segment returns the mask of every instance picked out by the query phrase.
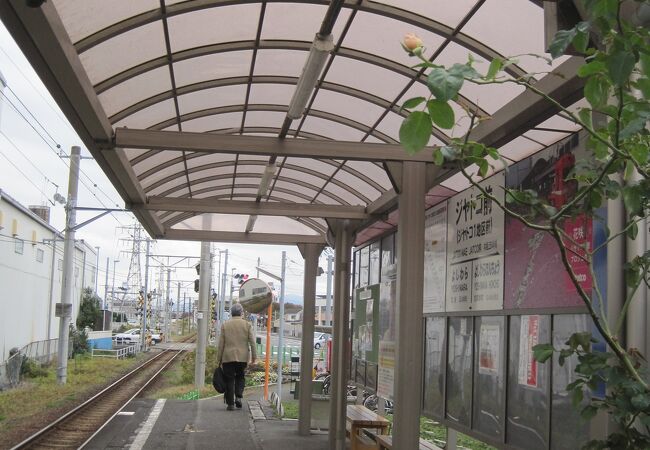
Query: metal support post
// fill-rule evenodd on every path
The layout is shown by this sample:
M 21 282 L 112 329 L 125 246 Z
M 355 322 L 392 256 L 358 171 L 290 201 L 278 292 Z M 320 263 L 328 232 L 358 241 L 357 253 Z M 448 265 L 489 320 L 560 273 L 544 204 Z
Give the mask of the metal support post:
M 106 310 L 107 300 L 108 286 L 108 282 L 109 268 L 110 258 L 108 257 L 107 256 L 106 261 L 105 283 L 104 295 L 102 303 L 102 310 Z M 103 330 L 103 326 L 102 324 L 102 328 Z M 103 317 L 102 320 L 103 322 Z
M 111 305 L 109 305 L 109 307 L 111 311 L 111 323 L 112 321 L 112 314 L 114 307 L 115 287 L 115 281 L 116 263 L 120 262 L 118 260 L 114 260 L 113 263 L 113 272 L 111 288 Z
M 144 296 L 143 311 L 143 315 L 141 335 L 142 336 L 141 343 L 141 348 L 144 352 L 147 348 L 146 338 L 147 322 L 148 314 L 150 314 L 150 311 L 148 311 L 148 297 L 147 297 L 149 290 L 149 263 L 150 245 L 150 241 L 147 237 L 146 242 L 145 267 Z
M 99 266 L 99 252 L 100 248 L 101 247 L 97 246 L 95 248 L 96 252 L 96 256 L 95 277 L 95 295 L 98 295 L 98 286 Z M 85 269 L 85 263 L 84 265 L 84 271 Z
M 282 251 L 281 277 L 280 286 L 279 312 L 278 316 L 279 322 L 278 353 L 277 382 L 277 393 L 281 402 L 282 398 L 282 383 L 283 379 L 282 374 L 284 354 L 284 348 L 283 344 L 284 336 L 284 304 L 285 290 L 286 258 L 286 251 Z
M 178 323 L 178 314 L 180 310 L 180 304 L 181 286 L 181 282 L 178 282 L 177 284 L 177 288 L 176 307 L 176 318 L 177 322 L 175 323 Z
M 423 334 L 422 315 L 423 305 L 424 249 L 424 214 L 425 182 L 426 163 L 404 162 L 402 170 L 402 191 L 399 196 L 399 217 L 397 239 L 397 253 L 399 257 L 397 272 L 397 333 L 394 391 L 395 404 L 393 428 L 393 447 L 405 450 L 419 450 L 419 434 L 422 376 L 422 350 Z
M 166 301 L 165 300 L 164 314 L 164 319 L 163 323 L 164 329 L 164 336 L 163 338 L 166 343 L 169 338 L 169 309 L 171 302 L 171 279 L 170 281 L 171 274 L 171 270 L 169 267 L 167 270 Z
M 351 235 L 348 222 L 344 221 L 339 223 L 336 231 L 335 252 L 335 261 L 336 281 L 334 293 L 334 308 L 332 362 L 332 375 L 330 407 L 329 441 L 331 450 L 345 450 L 346 446 L 345 431 L 346 427 L 347 373 L 349 358 L 347 346 L 349 330 L 349 267 L 351 252 Z
M 71 320 L 74 288 L 74 267 L 75 241 L 76 209 L 79 177 L 81 147 L 73 146 L 71 150 L 69 171 L 68 200 L 66 204 L 66 224 L 64 240 L 64 248 L 61 303 L 56 305 L 60 307 L 59 322 L 59 335 L 57 361 L 57 382 L 64 385 L 67 380 L 67 369 L 69 338 L 69 329 Z
M 195 368 L 195 385 L 198 391 L 204 386 L 205 382 L 206 352 L 208 330 L 209 316 L 210 274 L 211 274 L 210 265 L 211 265 L 210 258 L 211 254 L 209 242 L 201 242 L 201 266 L 199 286 L 199 301 L 197 315 L 198 332 Z
M 332 295 L 333 263 L 333 258 L 331 254 L 327 254 L 327 279 L 326 294 L 326 315 L 325 313 L 326 326 L 332 326 Z
M 228 249 L 225 252 L 226 255 L 224 261 L 224 266 L 222 275 L 221 290 L 219 309 L 219 322 L 217 330 L 217 335 L 218 337 L 221 329 L 221 325 L 224 323 L 225 305 L 226 284 L 227 280 L 228 258 Z
M 299 415 L 298 430 L 299 434 L 305 436 L 310 434 L 312 393 L 312 371 L 314 347 L 313 339 L 316 296 L 316 283 L 318 267 L 318 259 L 323 246 L 315 244 L 305 244 L 299 247 L 304 259 L 303 298 L 303 315 L 300 362 L 299 401 Z

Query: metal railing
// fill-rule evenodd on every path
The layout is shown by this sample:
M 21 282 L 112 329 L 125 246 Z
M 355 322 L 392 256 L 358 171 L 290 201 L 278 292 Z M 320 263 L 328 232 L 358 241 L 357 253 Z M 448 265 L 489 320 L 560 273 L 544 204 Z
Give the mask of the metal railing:
M 20 381 L 21 369 L 25 357 L 41 364 L 46 364 L 53 360 L 57 352 L 58 339 L 45 340 L 32 342 L 15 351 L 6 361 L 0 362 L 0 390 L 16 387 Z
M 139 344 L 134 344 L 129 346 L 116 349 L 103 349 L 91 348 L 91 357 L 104 357 L 113 358 L 117 359 L 126 357 L 129 355 L 138 353 L 139 348 Z

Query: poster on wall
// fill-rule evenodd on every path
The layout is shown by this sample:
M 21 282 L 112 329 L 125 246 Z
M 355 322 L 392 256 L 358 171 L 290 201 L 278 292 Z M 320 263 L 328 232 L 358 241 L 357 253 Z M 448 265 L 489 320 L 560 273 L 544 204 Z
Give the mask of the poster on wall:
M 538 384 L 537 362 L 533 357 L 533 347 L 539 343 L 539 315 L 522 315 L 521 319 L 519 357 L 518 382 L 520 385 L 537 388 Z
M 504 309 L 575 307 L 583 305 L 575 286 L 564 267 L 558 246 L 552 236 L 547 233 L 529 228 L 516 219 L 508 216 L 505 221 L 505 240 L 506 244 L 505 263 Z M 578 188 L 578 182 L 569 177 L 578 159 L 587 158 L 583 136 L 575 134 L 511 166 L 506 177 L 506 187 L 521 190 L 531 189 L 555 208 L 560 208 L 573 198 Z M 582 288 L 588 293 L 592 292 L 593 282 L 582 246 L 590 248 L 600 245 L 607 235 L 598 231 L 602 224 L 585 215 L 580 215 L 561 224 L 564 231 L 571 239 L 566 240 L 570 263 Z M 598 274 L 606 264 L 605 252 L 601 252 L 600 258 L 594 258 L 594 269 Z M 520 213 L 529 213 L 528 209 L 512 204 L 511 208 Z M 606 209 L 602 208 L 595 215 L 607 218 Z M 541 216 L 530 218 L 533 222 L 541 220 Z
M 500 338 L 501 326 L 492 324 L 484 324 L 482 323 L 480 328 L 479 343 L 479 373 L 489 375 L 497 375 L 500 365 L 500 350 L 501 342 Z
M 429 209 L 425 214 L 424 264 L 423 313 L 425 314 L 445 311 L 446 254 L 447 244 L 447 206 L 444 202 L 442 205 L 436 206 Z
M 447 219 L 448 228 L 446 302 L 446 311 L 493 310 L 503 309 L 503 299 L 504 212 L 478 189 L 472 187 L 453 197 L 449 200 Z M 501 202 L 505 200 L 505 174 L 501 172 L 480 183 L 481 187 Z
M 377 395 L 382 398 L 390 400 L 393 400 L 394 384 L 395 352 L 395 342 L 381 340 L 379 343 L 379 357 L 377 381 Z
M 378 344 L 379 340 L 377 325 L 379 318 L 379 299 L 380 285 L 376 284 L 363 288 L 357 289 L 355 293 L 357 300 L 353 325 L 353 346 L 354 354 L 359 360 L 377 363 Z

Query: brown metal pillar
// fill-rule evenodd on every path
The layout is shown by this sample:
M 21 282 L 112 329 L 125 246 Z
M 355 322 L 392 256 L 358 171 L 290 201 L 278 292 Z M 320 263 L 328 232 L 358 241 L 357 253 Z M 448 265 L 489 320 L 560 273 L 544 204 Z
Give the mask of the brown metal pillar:
M 298 430 L 300 435 L 309 435 L 311 422 L 312 388 L 312 371 L 314 348 L 313 338 L 314 334 L 315 301 L 316 297 L 316 283 L 318 268 L 318 259 L 324 246 L 317 244 L 303 244 L 298 246 L 305 261 L 303 296 L 304 297 L 301 348 L 299 394 L 299 413 Z
M 345 450 L 346 446 L 345 428 L 346 424 L 346 408 L 347 390 L 349 353 L 348 349 L 349 333 L 349 269 L 352 239 L 349 221 L 343 221 L 338 224 L 336 232 L 335 251 L 335 279 L 333 333 L 332 364 L 331 372 L 332 374 L 330 408 L 329 442 L 331 450 Z
M 402 167 L 402 190 L 399 196 L 399 217 L 397 239 L 398 268 L 397 273 L 397 334 L 394 391 L 395 404 L 393 428 L 393 448 L 404 450 L 415 450 L 419 448 L 419 434 L 422 376 L 423 365 L 422 358 L 423 334 L 422 316 L 423 304 L 424 234 L 425 163 L 405 162 Z

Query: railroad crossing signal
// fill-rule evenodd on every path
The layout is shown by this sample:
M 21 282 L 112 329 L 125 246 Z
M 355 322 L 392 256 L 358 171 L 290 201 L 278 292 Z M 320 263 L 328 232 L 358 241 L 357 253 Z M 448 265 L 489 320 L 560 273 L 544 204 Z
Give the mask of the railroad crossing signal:
M 239 274 L 239 273 L 234 275 L 234 279 L 236 279 L 238 280 L 238 284 L 242 284 L 246 281 L 248 280 L 249 276 L 248 274 Z

